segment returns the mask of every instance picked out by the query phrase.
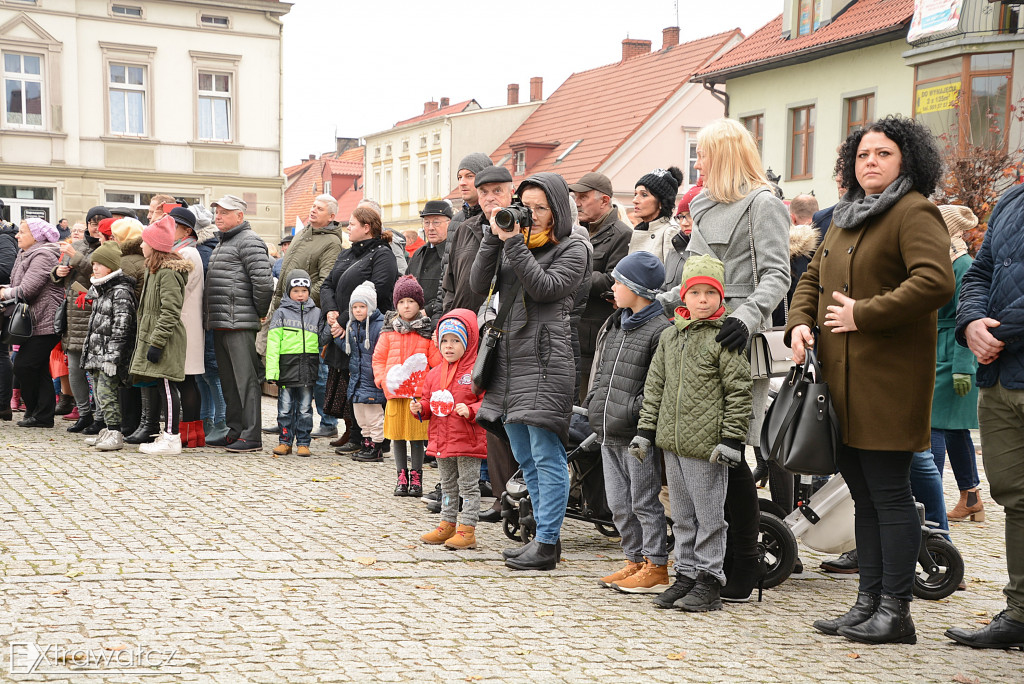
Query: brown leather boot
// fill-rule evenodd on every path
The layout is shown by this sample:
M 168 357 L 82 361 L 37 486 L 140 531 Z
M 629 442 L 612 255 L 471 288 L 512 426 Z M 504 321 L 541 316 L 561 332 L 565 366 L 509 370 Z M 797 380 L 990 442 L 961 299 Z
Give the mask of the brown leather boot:
M 969 517 L 971 521 L 978 522 L 985 521 L 984 506 L 980 496 L 980 491 L 977 487 L 970 490 L 964 490 L 960 492 L 961 496 L 959 502 L 952 510 L 947 513 L 947 519 L 951 521 L 961 521 L 965 520 Z
M 455 524 L 445 521 L 441 521 L 437 527 L 430 532 L 423 534 L 420 538 L 424 543 L 434 545 L 439 545 L 444 543 L 456 534 L 456 528 Z
M 475 527 L 473 526 L 459 524 L 453 536 L 452 536 L 444 542 L 446 548 L 458 550 L 461 549 L 476 549 Z

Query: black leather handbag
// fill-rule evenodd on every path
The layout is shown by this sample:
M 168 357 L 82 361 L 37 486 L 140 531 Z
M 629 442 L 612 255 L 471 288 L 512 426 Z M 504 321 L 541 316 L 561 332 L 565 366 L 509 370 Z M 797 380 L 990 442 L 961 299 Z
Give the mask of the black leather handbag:
M 28 304 L 22 301 L 16 301 L 3 308 L 3 327 L 0 333 L 0 342 L 7 344 L 20 344 L 32 337 L 32 322 Z
M 484 324 L 481 330 L 477 355 L 471 374 L 471 379 L 473 392 L 479 395 L 488 389 L 493 376 L 499 352 L 498 345 L 505 331 L 501 329 L 509 315 L 513 303 L 518 296 L 521 284 L 517 279 L 507 293 L 501 293 L 499 311 L 494 319 Z M 500 270 L 500 255 L 499 264 L 492 279 L 485 310 L 489 309 Z
M 793 365 L 764 418 L 761 434 L 761 450 L 767 457 L 789 472 L 801 475 L 831 475 L 838 471 L 838 451 L 840 444 L 839 422 L 833 407 L 827 383 L 822 379 L 822 373 L 814 348 L 807 347 L 804 365 Z

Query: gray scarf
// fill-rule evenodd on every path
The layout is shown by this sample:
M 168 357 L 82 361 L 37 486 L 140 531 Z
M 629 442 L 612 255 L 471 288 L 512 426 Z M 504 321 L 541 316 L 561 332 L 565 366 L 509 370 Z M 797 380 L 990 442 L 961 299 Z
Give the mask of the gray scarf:
M 427 339 L 431 339 L 433 331 L 433 321 L 421 311 L 416 315 L 418 316 L 411 321 L 407 321 L 398 315 L 396 311 L 388 312 L 389 320 L 385 320 L 385 327 L 390 327 L 395 331 L 402 334 L 416 333 Z
M 833 215 L 833 223 L 843 229 L 854 229 L 871 217 L 882 214 L 894 205 L 913 188 L 912 179 L 902 174 L 886 188 L 882 193 L 866 196 L 862 188 L 847 192 L 836 204 Z

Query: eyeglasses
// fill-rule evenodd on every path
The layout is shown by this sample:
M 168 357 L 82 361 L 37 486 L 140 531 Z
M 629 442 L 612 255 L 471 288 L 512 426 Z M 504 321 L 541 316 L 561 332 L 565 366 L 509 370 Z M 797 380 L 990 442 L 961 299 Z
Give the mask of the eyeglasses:
M 449 220 L 441 219 L 431 219 L 433 220 L 424 219 L 422 223 L 426 227 L 441 227 L 447 224 Z
M 307 287 L 307 288 L 311 286 L 311 280 L 308 278 L 295 278 L 290 281 L 289 287 Z

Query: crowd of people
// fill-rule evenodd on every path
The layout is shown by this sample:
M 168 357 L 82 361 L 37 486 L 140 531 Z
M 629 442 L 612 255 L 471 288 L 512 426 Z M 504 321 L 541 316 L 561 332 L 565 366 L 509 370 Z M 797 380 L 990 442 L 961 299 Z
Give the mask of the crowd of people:
M 855 501 L 857 551 L 834 562 L 834 569 L 860 571 L 859 596 L 847 614 L 814 622 L 817 631 L 865 643 L 915 643 L 917 631 L 909 612 L 921 533 L 915 498 L 944 530 L 948 520 L 985 519 L 970 430 L 978 427 L 978 402 L 992 496 L 1007 508 L 1008 609 L 980 631 L 949 630 L 950 639 L 980 647 L 1024 646 L 1024 475 L 1019 457 L 1024 441 L 1019 254 L 1023 210 L 1016 187 L 998 204 L 976 263 L 968 254 L 961 233 L 978 222 L 968 208 L 932 204 L 942 165 L 931 133 L 912 120 L 892 115 L 849 134 L 835 162 L 841 200 L 825 211 L 807 194 L 786 201 L 766 176 L 754 141 L 745 127 L 730 118 L 712 121 L 697 135 L 698 184 L 678 198 L 683 175 L 676 167 L 653 169 L 635 183 L 631 215 L 615 204 L 610 179 L 592 172 L 571 184 L 555 173 L 536 173 L 515 186 L 510 171 L 477 152 L 458 162 L 459 210 L 446 200 L 427 201 L 421 212 L 423 231 L 404 235 L 385 229 L 379 205 L 366 199 L 340 224 L 337 203 L 329 194 L 314 199 L 306 225 L 282 242 L 278 261 L 245 219 L 246 201 L 229 194 L 206 208 L 157 195 L 144 225 L 129 209 L 94 207 L 71 230 L 34 218 L 0 229 L 0 301 L 28 303 L 32 333 L 0 347 L 0 420 L 23 409 L 22 428 L 51 428 L 62 413 L 96 450 L 116 450 L 135 443 L 144 454 L 172 454 L 206 445 L 236 452 L 261 452 L 264 434 L 277 435 L 274 456 L 311 456 L 316 437 L 359 462 L 395 461 L 394 496 L 421 497 L 425 462 L 438 467 L 440 485 L 425 498 L 441 520 L 421 541 L 456 549 L 476 548 L 476 525 L 501 520 L 501 497 L 510 476 L 520 469 L 532 502 L 536 533 L 529 543 L 502 551 L 508 568 L 549 571 L 557 566 L 570 483 L 567 460 L 573 404 L 582 405 L 600 444 L 607 499 L 625 556 L 624 566 L 598 583 L 626 594 L 653 594 L 655 606 L 700 613 L 747 600 L 765 571 L 759 534 L 758 482 L 768 478 L 775 503 L 794 509 L 794 477 L 760 455 L 760 432 L 769 398 L 769 380 L 752 377 L 748 351 L 753 333 L 783 325 L 796 362 L 816 347 L 842 429 L 839 468 Z M 948 515 L 942 498 L 941 475 L 947 450 L 962 498 Z M 277 423 L 263 427 L 260 411 L 263 381 L 277 385 Z M 669 576 L 668 510 L 675 538 L 674 579 Z M 759 466 L 752 472 L 744 455 L 749 444 Z M 496 497 L 491 508 L 480 510 L 481 493 Z

